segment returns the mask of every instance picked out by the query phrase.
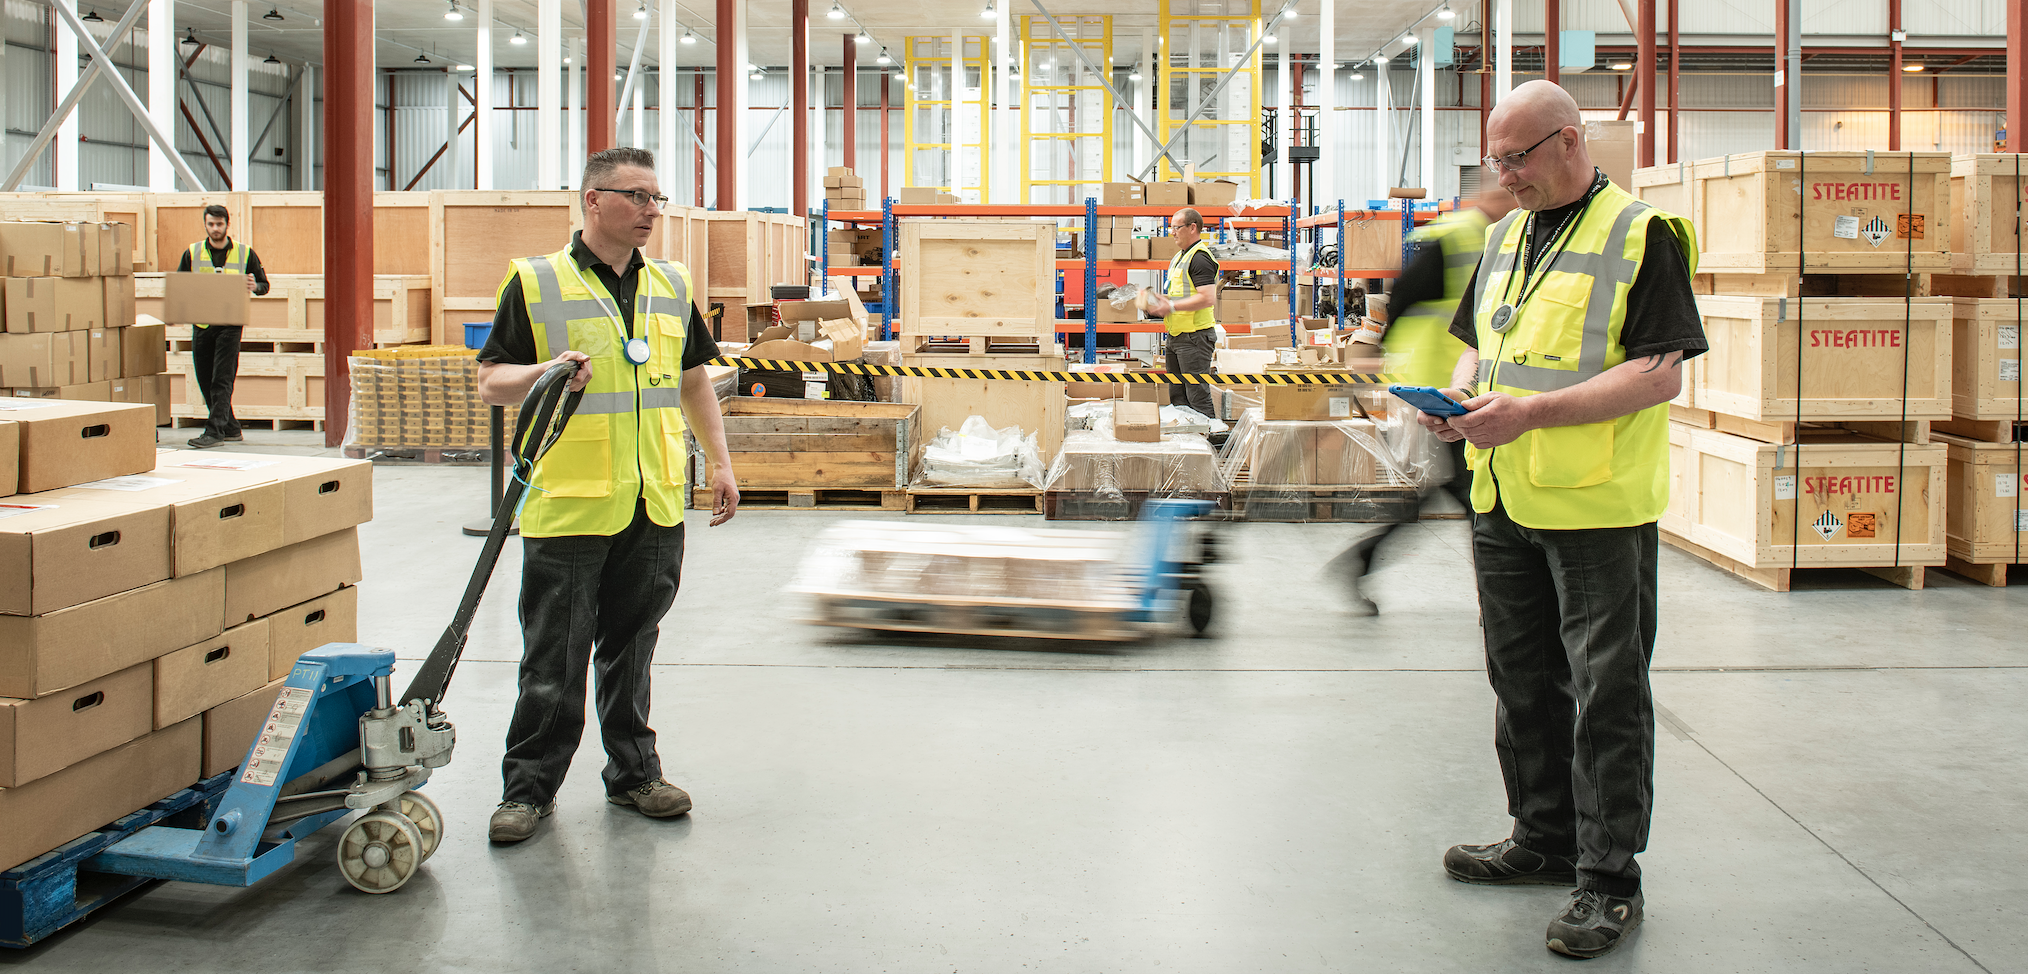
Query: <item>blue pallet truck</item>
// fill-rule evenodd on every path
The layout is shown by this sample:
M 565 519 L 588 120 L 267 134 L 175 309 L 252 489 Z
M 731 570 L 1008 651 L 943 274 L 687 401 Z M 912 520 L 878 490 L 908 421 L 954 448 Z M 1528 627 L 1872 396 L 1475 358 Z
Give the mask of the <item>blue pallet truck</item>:
M 338 841 L 335 859 L 348 883 L 367 893 L 392 893 L 410 880 L 441 843 L 444 819 L 420 788 L 452 758 L 456 732 L 440 706 L 535 461 L 555 442 L 582 397 L 567 390 L 578 366 L 564 362 L 545 371 L 531 390 L 515 434 L 515 476 L 504 495 L 477 565 L 453 620 L 400 699 L 393 694 L 393 651 L 337 642 L 311 650 L 297 661 L 243 764 L 236 772 L 206 781 L 0 876 L 0 945 L 26 946 L 112 900 L 113 896 L 85 897 L 83 887 L 131 889 L 148 880 L 173 880 L 242 887 L 253 885 L 293 860 L 298 840 L 357 811 Z

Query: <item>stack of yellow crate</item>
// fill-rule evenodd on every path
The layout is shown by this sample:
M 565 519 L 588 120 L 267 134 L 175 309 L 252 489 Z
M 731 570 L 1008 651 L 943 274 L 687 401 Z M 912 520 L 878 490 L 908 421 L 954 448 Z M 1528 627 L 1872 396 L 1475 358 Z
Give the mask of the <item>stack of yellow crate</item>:
M 169 423 L 169 389 L 164 328 L 159 324 L 137 325 L 132 267 L 133 228 L 123 223 L 0 222 L 0 274 L 4 274 L 4 333 L 0 335 L 0 389 L 13 398 L 51 398 L 155 404 L 159 423 Z
M 351 358 L 350 370 L 353 384 L 351 445 L 375 449 L 484 449 L 490 445 L 491 409 L 478 398 L 477 382 L 478 363 L 471 350 L 462 346 L 424 345 L 358 351 Z M 510 432 L 518 410 L 508 407 L 503 421 Z
M 0 505 L 0 640 L 0 822 L 0 870 L 10 869 L 173 792 L 239 766 L 298 655 L 321 644 L 355 640 L 360 565 L 356 526 L 372 516 L 370 462 L 203 452 L 155 452 L 153 408 L 144 405 L 0 398 L 0 471 L 0 487 L 23 490 Z

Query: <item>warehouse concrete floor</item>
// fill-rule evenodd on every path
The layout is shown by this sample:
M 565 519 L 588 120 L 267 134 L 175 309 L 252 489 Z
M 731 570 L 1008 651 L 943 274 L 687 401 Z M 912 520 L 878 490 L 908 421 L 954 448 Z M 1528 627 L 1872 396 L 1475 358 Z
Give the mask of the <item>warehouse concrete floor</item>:
M 1445 846 L 1507 834 L 1461 521 L 1432 521 L 1401 529 L 1367 587 L 1382 614 L 1357 615 L 1333 563 L 1365 525 L 1230 525 L 1214 638 L 1109 647 L 961 646 L 858 636 L 802 624 L 803 607 L 780 590 L 818 529 L 844 515 L 748 511 L 726 526 L 692 531 L 684 588 L 656 656 L 655 711 L 669 777 L 696 795 L 690 817 L 657 823 L 602 801 L 597 740 L 589 736 L 554 816 L 534 840 L 507 848 L 485 842 L 519 647 L 513 611 L 519 548 L 510 544 L 446 706 L 462 733 L 457 759 L 428 788 L 449 819 L 445 847 L 404 890 L 377 898 L 352 891 L 331 865 L 334 828 L 308 842 L 293 866 L 250 891 L 161 884 L 28 952 L 0 952 L 0 964 L 40 970 L 367 971 L 1524 971 L 1563 968 L 1541 936 L 1564 891 L 1456 885 L 1438 866 Z M 1810 576 L 1790 595 L 1769 594 L 1664 548 L 1662 633 L 1656 660 L 1658 807 L 1646 869 L 1647 921 L 1634 941 L 1592 970 L 2028 972 L 2028 849 L 2017 838 L 2028 795 L 2028 653 L 2021 588 L 1995 591 L 1937 572 L 1927 590 L 1909 593 L 1853 571 Z M 484 508 L 484 470 L 409 466 L 377 470 L 377 519 L 364 529 L 361 639 L 419 659 L 447 621 L 481 542 L 457 530 Z

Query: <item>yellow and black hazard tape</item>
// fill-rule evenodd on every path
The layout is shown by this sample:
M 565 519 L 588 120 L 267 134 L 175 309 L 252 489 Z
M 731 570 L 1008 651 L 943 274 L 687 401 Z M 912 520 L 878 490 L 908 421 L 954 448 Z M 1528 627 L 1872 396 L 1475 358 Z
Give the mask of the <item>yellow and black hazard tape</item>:
M 1262 385 L 1314 385 L 1387 384 L 1396 380 L 1392 376 L 1376 373 L 1313 371 L 1256 373 L 1179 373 L 1058 371 L 873 365 L 851 362 L 807 362 L 723 356 L 710 362 L 714 365 L 783 372 L 823 372 L 867 376 L 1057 382 L 1115 383 L 1127 384 Z

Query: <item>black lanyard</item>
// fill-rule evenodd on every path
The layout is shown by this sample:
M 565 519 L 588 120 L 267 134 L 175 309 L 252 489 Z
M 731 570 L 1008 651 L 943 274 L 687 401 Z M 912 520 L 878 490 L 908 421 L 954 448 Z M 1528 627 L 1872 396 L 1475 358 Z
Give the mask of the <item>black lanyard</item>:
M 1564 219 L 1543 246 L 1541 254 L 1537 254 L 1531 238 L 1535 214 L 1531 213 L 1524 223 L 1519 256 L 1523 271 L 1521 278 L 1519 299 L 1513 303 L 1515 315 L 1546 279 L 1549 270 L 1566 249 L 1576 227 L 1588 210 L 1590 204 L 1609 182 L 1608 178 L 1595 167 L 1595 178 L 1576 211 Z M 1541 265 L 1542 279 L 1533 279 L 1537 265 Z M 1545 256 L 1549 259 L 1546 265 L 1541 262 Z M 1503 297 L 1509 289 L 1503 286 Z

